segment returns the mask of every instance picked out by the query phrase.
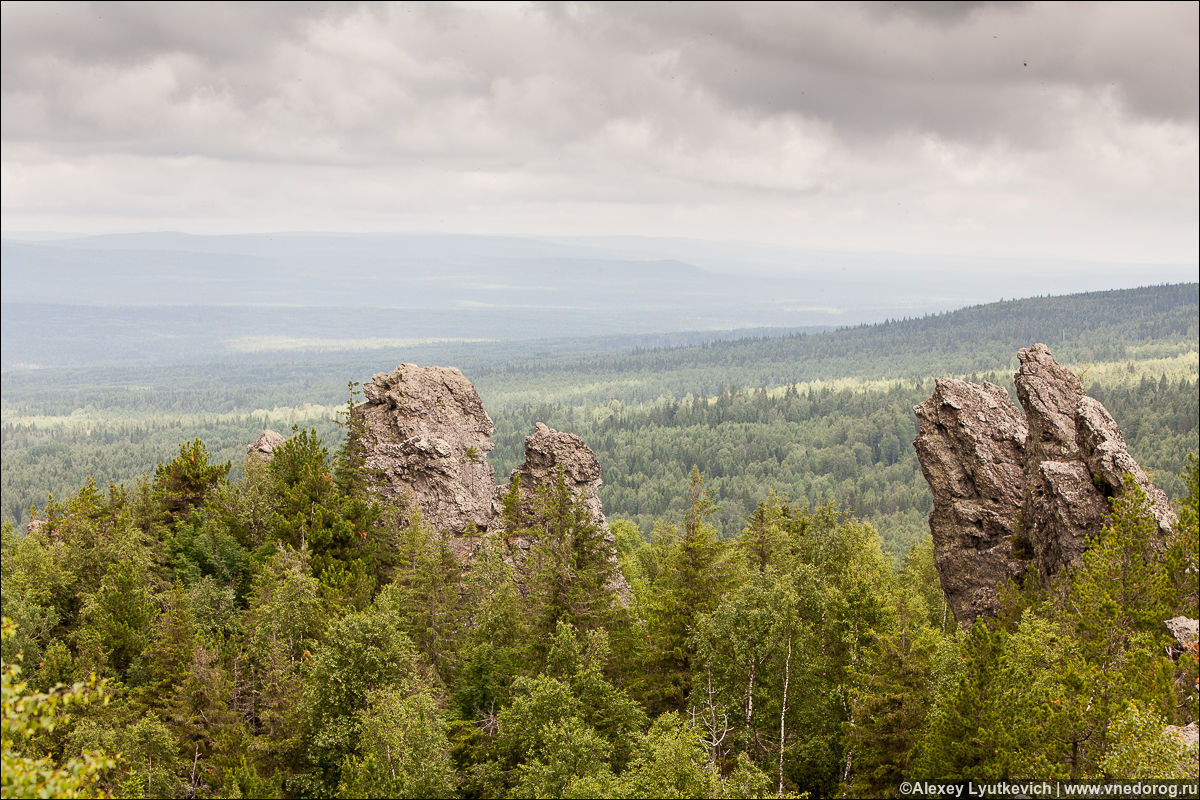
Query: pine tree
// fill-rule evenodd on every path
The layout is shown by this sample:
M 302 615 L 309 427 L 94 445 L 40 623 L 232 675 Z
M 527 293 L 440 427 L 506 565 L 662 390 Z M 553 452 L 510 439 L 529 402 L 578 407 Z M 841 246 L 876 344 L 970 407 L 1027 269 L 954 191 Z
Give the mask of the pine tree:
M 700 617 L 714 610 L 735 579 L 735 571 L 725 545 L 716 538 L 716 531 L 707 521 L 717 508 L 706 492 L 698 469 L 693 468 L 689 481 L 689 509 L 681 532 L 674 528 L 656 528 L 655 551 L 659 561 L 652 569 L 655 577 L 645 604 L 649 641 L 646 653 L 645 688 L 638 690 L 651 712 L 682 711 L 686 708 L 693 674 L 695 644 L 692 638 Z
M 468 719 L 477 720 L 482 729 L 494 729 L 495 712 L 510 702 L 512 681 L 530 669 L 532 646 L 512 568 L 504 562 L 501 551 L 504 545 L 492 534 L 483 539 L 465 579 L 464 596 L 467 607 L 465 618 L 466 629 L 460 642 L 458 671 L 453 690 L 459 714 Z
M 962 631 L 956 653 L 941 665 L 943 673 L 937 697 L 931 710 L 929 724 L 920 746 L 920 753 L 912 774 L 935 775 L 948 780 L 982 779 L 994 776 L 982 772 L 992 751 L 989 726 L 992 720 L 993 695 L 991 687 L 999 668 L 1005 637 L 1002 631 L 994 631 L 980 618 L 969 627 Z
M 611 551 L 603 531 L 595 522 L 581 498 L 574 497 L 560 469 L 552 488 L 538 492 L 529 529 L 537 536 L 527 562 L 527 596 L 532 630 L 541 642 L 549 641 L 561 621 L 584 631 L 614 626 L 620 613 L 614 588 L 615 568 Z
M 199 438 L 188 444 L 181 445 L 178 457 L 169 463 L 155 468 L 154 495 L 162 505 L 168 521 L 177 523 L 185 519 L 191 510 L 199 508 L 227 476 L 231 468 L 231 463 L 209 464 L 207 449 Z
M 847 747 L 854 755 L 851 777 L 847 790 L 851 796 L 862 797 L 894 796 L 902 780 L 915 774 L 914 759 L 934 698 L 935 684 L 929 679 L 933 672 L 940 642 L 936 631 L 919 622 L 883 634 L 874 643 L 859 668 L 855 670 L 851 701 L 856 724 L 847 729 Z
M 419 512 L 415 511 L 409 513 L 408 524 L 396 535 L 397 549 L 392 582 L 381 593 L 381 602 L 387 602 L 404 621 L 403 630 L 446 682 L 450 682 L 457 667 L 455 656 L 458 648 L 465 609 L 460 601 L 459 583 L 463 569 L 447 538 L 424 525 Z

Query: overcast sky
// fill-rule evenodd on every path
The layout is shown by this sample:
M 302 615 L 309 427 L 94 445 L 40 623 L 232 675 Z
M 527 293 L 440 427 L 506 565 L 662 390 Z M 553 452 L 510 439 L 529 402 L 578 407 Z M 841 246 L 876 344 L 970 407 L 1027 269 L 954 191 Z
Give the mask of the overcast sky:
M 642 235 L 773 242 L 820 248 L 1195 263 L 1198 237 L 1198 3 L 432 3 L 3 3 L 3 228 L 7 231 L 431 231 L 531 235 Z

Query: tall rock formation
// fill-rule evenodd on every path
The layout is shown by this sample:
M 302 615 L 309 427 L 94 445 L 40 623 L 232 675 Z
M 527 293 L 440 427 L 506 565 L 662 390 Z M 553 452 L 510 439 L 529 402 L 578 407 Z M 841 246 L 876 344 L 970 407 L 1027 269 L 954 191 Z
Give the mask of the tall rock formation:
M 1101 404 L 1085 394 L 1079 378 L 1056 362 L 1044 343 L 1019 351 L 1020 366 L 1014 380 L 1023 415 L 1000 386 L 939 379 L 930 398 L 914 408 L 920 427 L 914 446 L 935 501 L 930 517 L 937 566 L 947 601 L 961 622 L 996 610 L 998 585 L 1006 578 L 1021 579 L 1032 565 L 1047 581 L 1081 556 L 1088 538 L 1099 532 L 1109 508 L 1107 499 L 1122 492 L 1124 474 L 1130 474 L 1148 496 L 1163 536 L 1176 519 L 1163 492 L 1153 485 L 1128 451 L 1118 426 Z
M 955 379 L 938 379 L 932 396 L 914 409 L 920 422 L 920 432 L 913 445 L 935 500 L 929 520 L 934 542 L 934 558 L 947 599 L 957 619 L 969 618 L 995 607 L 997 586 L 1006 578 L 1019 578 L 1025 572 L 1025 563 L 1014 547 L 1024 492 L 1024 448 L 1029 433 L 1024 419 L 1003 388 L 989 383 L 978 385 Z
M 582 502 L 589 513 L 591 520 L 603 534 L 610 548 L 609 559 L 613 569 L 613 579 L 606 588 L 616 592 L 623 602 L 628 603 L 632 596 L 632 590 L 617 563 L 615 548 L 615 538 L 608 525 L 599 495 L 602 482 L 599 462 L 595 455 L 578 435 L 557 431 L 539 422 L 525 441 L 525 462 L 513 470 L 512 477 L 517 478 L 521 513 L 534 516 L 538 492 L 554 490 L 560 471 L 567 487 L 578 501 Z M 514 543 L 522 553 L 527 552 L 533 542 L 523 537 Z M 498 492 L 505 491 L 498 486 Z
M 579 436 L 554 430 L 539 421 L 525 441 L 525 462 L 513 471 L 513 476 L 519 479 L 519 490 L 523 511 L 529 514 L 539 489 L 552 489 L 556 483 L 560 468 L 568 488 L 584 503 L 596 525 L 607 532 L 608 528 L 599 496 L 599 489 L 602 484 L 599 461 Z
M 367 401 L 352 410 L 360 426 L 365 466 L 380 478 L 375 487 L 382 500 L 399 505 L 416 505 L 428 526 L 456 535 L 464 534 L 470 525 L 485 532 L 496 518 L 494 469 L 485 456 L 492 448 L 491 436 L 495 428 L 471 382 L 453 367 L 425 367 L 403 363 L 390 373 L 378 373 L 362 388 Z
M 477 543 L 469 534 L 501 530 L 504 524 L 501 499 L 508 489 L 496 485 L 494 471 L 485 455 L 492 450 L 491 436 L 495 428 L 472 384 L 455 368 L 401 364 L 393 372 L 376 374 L 363 388 L 367 401 L 353 409 L 366 469 L 375 474 L 374 489 L 384 502 L 418 510 L 426 524 L 453 537 L 452 548 L 464 559 L 470 558 Z M 583 503 L 611 546 L 613 540 L 599 499 L 600 467 L 595 455 L 577 435 L 559 432 L 539 423 L 525 441 L 526 461 L 513 472 L 519 479 L 519 496 L 525 512 L 531 514 L 538 491 L 555 487 L 560 469 L 570 491 Z M 513 536 L 513 562 L 519 562 L 532 543 L 527 537 Z M 630 589 L 618 567 L 612 588 L 627 600 Z

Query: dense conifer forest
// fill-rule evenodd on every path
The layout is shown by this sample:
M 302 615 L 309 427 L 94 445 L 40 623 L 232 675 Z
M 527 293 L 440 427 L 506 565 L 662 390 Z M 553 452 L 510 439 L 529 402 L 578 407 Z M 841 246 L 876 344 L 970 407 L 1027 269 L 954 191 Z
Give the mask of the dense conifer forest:
M 693 465 L 700 469 L 719 508 L 712 520 L 723 537 L 736 534 L 767 488 L 796 501 L 831 501 L 872 522 L 883 535 L 887 551 L 898 559 L 924 530 L 930 499 L 910 445 L 916 430 L 910 407 L 928 396 L 936 377 L 955 376 L 1011 384 L 1016 350 L 1037 340 L 1050 343 L 1058 359 L 1082 372 L 1087 390 L 1104 402 L 1121 424 L 1134 454 L 1171 496 L 1180 496 L 1185 453 L 1197 451 L 1197 284 L 1006 301 L 915 319 L 834 331 L 705 341 L 702 334 L 446 346 L 280 356 L 271 361 L 230 361 L 196 365 L 5 371 L 3 375 L 3 518 L 22 526 L 31 506 L 74 492 L 90 474 L 100 486 L 128 482 L 172 457 L 180 442 L 200 438 L 215 458 L 231 461 L 236 475 L 245 446 L 264 428 L 312 427 L 333 448 L 342 440 L 333 419 L 347 399 L 347 380 L 362 381 L 401 362 L 458 365 L 477 387 L 498 428 L 490 460 L 503 476 L 521 460 L 522 441 L 537 420 L 581 435 L 597 453 L 604 471 L 602 497 L 609 515 L 635 520 L 647 533 L 658 515 L 683 513 L 679 491 Z
M 1011 778 L 1185 777 L 1193 759 L 1163 728 L 1197 716 L 1195 652 L 1172 657 L 1163 619 L 1196 612 L 1197 471 L 1192 459 L 1178 524 L 1164 550 L 1143 494 L 1128 490 L 1080 567 L 1049 587 L 1010 588 L 999 618 L 956 630 L 942 600 L 928 540 L 912 548 L 898 567 L 885 558 L 876 529 L 833 505 L 793 505 L 768 496 L 752 511 L 740 536 L 721 540 L 709 522 L 714 507 L 697 470 L 680 490 L 689 501 L 682 517 L 661 520 L 648 540 L 629 522 L 615 522 L 619 563 L 633 590 L 625 603 L 613 591 L 607 543 L 561 482 L 527 516 L 510 518 L 508 533 L 533 536 L 535 543 L 517 572 L 503 535 L 491 534 L 466 570 L 443 538 L 417 520 L 401 527 L 364 494 L 363 476 L 348 448 L 332 454 L 312 432 L 299 432 L 266 465 L 251 460 L 235 481 L 197 439 L 135 486 L 103 492 L 90 483 L 68 500 L 47 505 L 33 529 L 20 539 L 4 525 L 5 796 L 104 790 L 120 796 L 569 797 L 893 795 L 904 777 Z
M 1188 778 L 1196 758 L 1164 729 L 1197 720 L 1197 653 L 1173 647 L 1163 620 L 1197 613 L 1197 513 L 1196 284 L 995 304 L 937 316 L 823 333 L 583 354 L 549 343 L 544 354 L 493 348 L 461 362 L 498 424 L 493 462 L 504 475 L 534 420 L 579 433 L 600 457 L 617 556 L 562 482 L 526 511 L 510 503 L 504 532 L 486 535 L 467 568 L 438 531 L 374 502 L 344 409 L 347 380 L 446 351 L 356 354 L 348 363 L 236 364 L 99 373 L 22 371 L 4 373 L 4 796 L 108 794 L 136 797 L 876 797 L 897 795 L 902 780 Z M 958 627 L 943 600 L 924 517 L 930 502 L 912 452 L 913 407 L 943 374 L 1009 382 L 1016 348 L 1045 339 L 1121 423 L 1133 452 L 1174 499 L 1180 518 L 1167 541 L 1159 541 L 1144 495 L 1132 487 L 1113 501 L 1111 517 L 1080 565 L 1053 580 L 1005 587 L 999 616 Z M 247 444 L 269 424 L 292 432 L 269 462 L 242 458 Z M 629 580 L 627 597 L 613 590 L 616 568 Z M 511 543 L 518 535 L 534 543 L 523 556 Z

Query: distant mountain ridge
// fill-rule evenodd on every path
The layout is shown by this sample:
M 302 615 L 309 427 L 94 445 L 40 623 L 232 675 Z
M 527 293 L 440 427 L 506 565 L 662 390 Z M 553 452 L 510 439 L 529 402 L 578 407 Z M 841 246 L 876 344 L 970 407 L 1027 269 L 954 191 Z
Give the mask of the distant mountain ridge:
M 895 321 L 857 325 L 749 325 L 726 317 L 634 311 L 586 314 L 570 308 L 517 309 L 484 305 L 445 310 L 328 307 L 176 306 L 116 307 L 13 303 L 3 304 L 4 335 L 0 341 L 0 363 L 5 371 L 32 368 L 201 363 L 264 363 L 301 358 L 313 366 L 358 363 L 373 365 L 389 359 L 458 364 L 487 373 L 497 365 L 532 358 L 542 361 L 624 352 L 618 368 L 670 372 L 681 368 L 718 376 L 705 384 L 721 386 L 723 369 L 762 376 L 737 382 L 744 386 L 777 383 L 800 370 L 809 377 L 874 376 L 876 364 L 887 366 L 886 375 L 925 375 L 938 370 L 960 375 L 980 368 L 981 353 L 992 353 L 989 368 L 1007 368 L 1012 351 L 1044 339 L 1072 358 L 1124 358 L 1121 343 L 1171 336 L 1184 340 L 1196 340 L 1200 284 L 1185 283 L 989 303 Z
M 255 248 L 222 250 L 203 248 L 183 249 L 154 238 L 148 247 L 124 247 L 124 239 L 105 239 L 102 247 L 93 238 L 50 243 L 4 242 L 0 249 L 4 264 L 3 293 L 5 303 L 46 303 L 89 306 L 230 306 L 291 305 L 327 307 L 455 308 L 472 303 L 500 306 L 572 306 L 602 309 L 623 305 L 653 306 L 668 289 L 685 294 L 725 289 L 724 283 L 699 268 L 671 259 L 635 261 L 543 254 L 525 256 L 423 255 L 402 251 L 392 254 L 358 252 L 356 248 L 335 252 L 319 247 L 308 251 L 254 252 Z
M 751 244 L 611 237 L 578 240 L 422 233 L 386 234 L 291 233 L 218 235 L 157 232 L 42 239 L 4 238 L 0 246 L 4 266 L 0 287 L 3 303 L 104 307 L 194 306 L 286 306 L 408 309 L 452 313 L 479 308 L 517 310 L 527 317 L 533 335 L 495 324 L 486 335 L 501 338 L 536 338 L 543 329 L 568 336 L 620 331 L 648 332 L 769 326 L 847 325 L 946 310 L 1037 290 L 1056 294 L 1190 280 L 1196 265 L 1083 264 L 1073 262 L 913 256 L 899 253 L 833 252 Z M 431 336 L 433 332 L 410 330 L 388 336 Z

